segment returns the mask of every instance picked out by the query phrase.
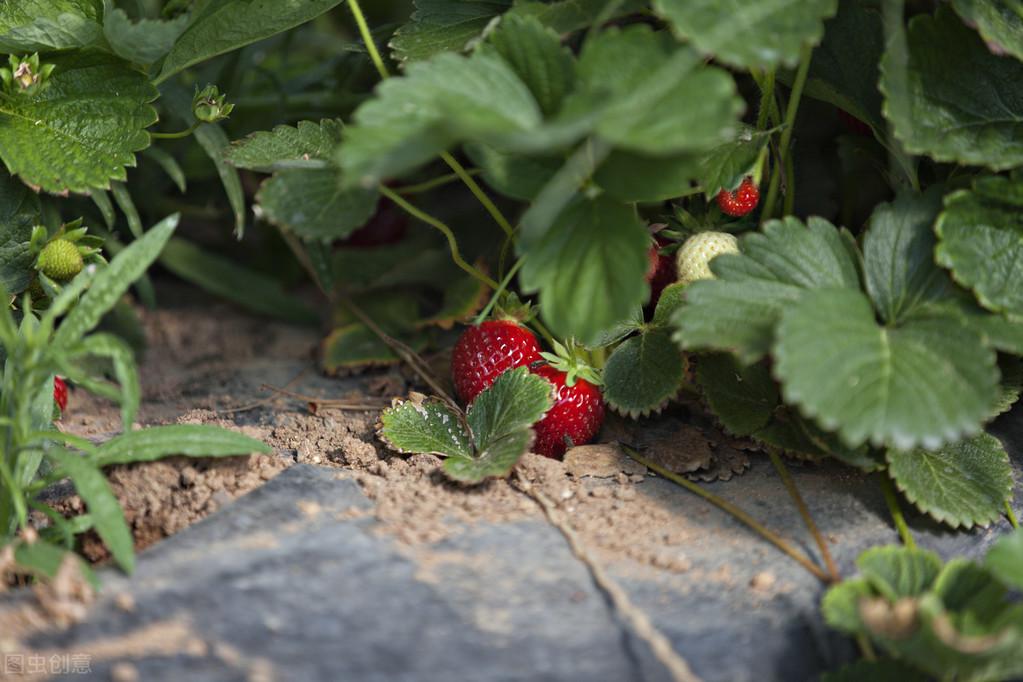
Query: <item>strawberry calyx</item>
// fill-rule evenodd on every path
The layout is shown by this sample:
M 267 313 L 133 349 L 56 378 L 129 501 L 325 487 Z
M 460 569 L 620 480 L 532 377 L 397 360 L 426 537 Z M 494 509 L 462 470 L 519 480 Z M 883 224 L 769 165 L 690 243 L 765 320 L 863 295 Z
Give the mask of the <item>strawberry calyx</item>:
M 530 303 L 521 301 L 514 292 L 504 291 L 499 295 L 489 319 L 504 321 L 510 321 L 525 325 L 536 317 L 536 311 Z
M 555 340 L 553 344 L 554 352 L 541 352 L 540 355 L 551 368 L 566 373 L 565 384 L 570 387 L 574 386 L 577 380 L 581 379 L 595 386 L 603 386 L 602 373 L 597 369 L 593 367 L 586 355 L 586 349 L 572 339 L 564 344 Z

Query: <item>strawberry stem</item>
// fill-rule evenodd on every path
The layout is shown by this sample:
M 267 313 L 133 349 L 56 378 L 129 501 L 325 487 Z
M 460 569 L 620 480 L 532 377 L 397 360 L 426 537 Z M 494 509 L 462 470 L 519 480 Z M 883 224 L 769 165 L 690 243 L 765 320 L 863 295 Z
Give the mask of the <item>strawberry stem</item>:
M 787 541 L 763 525 L 739 507 L 717 496 L 685 478 L 649 461 L 632 448 L 623 444 L 621 447 L 628 456 L 661 476 L 686 489 L 721 509 L 746 525 L 791 558 L 824 583 L 830 582 L 829 577 L 803 554 L 796 549 Z
M 152 132 L 149 133 L 150 137 L 154 139 L 181 139 L 189 136 L 196 131 L 201 124 L 201 121 L 197 121 L 188 128 L 184 130 L 172 133 Z
M 465 261 L 461 256 L 456 239 L 452 231 L 447 225 L 431 215 L 422 211 L 410 203 L 394 191 L 381 184 L 379 191 L 398 206 L 414 217 L 432 226 L 444 234 L 448 241 L 452 259 L 463 270 L 495 291 L 500 287 L 499 283 Z
M 1020 526 L 1018 520 L 1012 507 L 1010 501 L 1006 501 L 1005 506 L 1006 516 L 1010 524 L 1014 529 L 1018 530 Z
M 481 311 L 474 320 L 473 324 L 477 326 L 481 324 L 490 314 L 501 295 L 506 289 L 524 261 L 524 258 L 520 258 L 502 280 L 497 288 L 493 293 L 488 303 Z
M 880 485 L 884 498 L 897 530 L 903 543 L 906 547 L 911 549 L 917 547 L 901 510 L 894 487 L 890 479 L 884 475 L 880 475 Z
M 786 114 L 780 142 L 781 162 L 773 171 L 762 215 L 763 220 L 769 220 L 773 215 L 780 187 L 781 176 L 780 169 L 787 166 L 791 155 L 791 139 L 801 97 L 807 78 L 813 51 L 812 44 L 806 44 L 802 49 L 800 61 L 786 110 Z M 786 191 L 791 195 L 792 189 L 791 184 Z M 792 179 L 788 178 L 790 184 Z
M 394 191 L 402 195 L 406 195 L 423 193 L 442 186 L 461 180 L 461 176 L 455 173 L 450 173 L 420 183 L 394 188 Z M 471 176 L 479 175 L 482 171 L 479 169 L 473 169 L 465 171 Z
M 783 483 L 820 550 L 822 558 L 833 582 L 841 582 L 841 577 L 827 544 L 813 518 L 803 498 L 783 461 L 776 452 L 770 451 L 769 456 L 773 465 L 781 478 Z
M 498 224 L 509 238 L 513 235 L 514 231 L 510 223 L 463 166 L 449 152 L 443 152 L 440 156 L 445 162 L 463 182 Z M 385 80 L 391 76 L 379 52 L 360 6 L 359 0 L 349 0 L 349 5 L 368 53 L 381 78 Z

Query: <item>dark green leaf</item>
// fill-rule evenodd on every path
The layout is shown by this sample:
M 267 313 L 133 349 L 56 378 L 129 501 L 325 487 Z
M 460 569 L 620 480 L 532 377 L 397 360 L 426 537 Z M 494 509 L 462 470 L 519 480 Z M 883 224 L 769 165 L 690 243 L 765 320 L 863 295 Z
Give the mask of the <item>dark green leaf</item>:
M 527 201 L 533 199 L 554 176 L 564 163 L 563 158 L 546 156 L 537 157 L 506 153 L 483 144 L 471 144 L 466 146 L 466 152 L 475 164 L 482 169 L 484 181 L 495 190 L 509 197 Z
M 997 54 L 1008 53 L 1023 61 L 1023 4 L 1018 0 L 953 0 L 952 5 L 964 20 L 970 25 L 976 27 L 992 52 Z
M 100 53 L 76 51 L 47 57 L 47 61 L 56 65 L 46 86 L 36 91 L 0 99 L 0 156 L 10 170 L 28 184 L 56 194 L 68 191 L 87 193 L 93 188 L 108 189 L 112 180 L 126 180 L 126 168 L 136 165 L 134 153 L 148 147 L 150 140 L 146 128 L 157 121 L 156 111 L 149 103 L 156 99 L 158 92 L 145 77 L 117 58 Z
M 945 208 L 935 227 L 939 240 L 936 255 L 937 263 L 952 270 L 953 277 L 962 285 L 972 289 L 980 303 L 990 310 L 1018 315 L 1023 314 L 1023 178 L 1017 177 L 1012 179 L 1004 177 L 986 177 L 976 180 L 971 190 L 961 190 L 946 197 Z
M 472 436 L 450 405 L 440 400 L 413 393 L 408 400 L 395 400 L 391 407 L 383 411 L 380 421 L 382 425 L 378 433 L 381 438 L 390 448 L 402 453 L 430 453 L 445 457 L 456 457 L 471 458 L 473 454 Z
M 1023 163 L 1023 99 L 1006 92 L 1006 84 L 1023 83 L 1023 62 L 993 55 L 979 36 L 963 24 L 950 7 L 941 4 L 933 17 L 925 14 L 916 15 L 910 22 L 905 45 L 896 42 L 887 50 L 881 65 L 882 76 L 879 86 L 885 97 L 885 114 L 894 126 L 895 135 L 911 153 L 928 155 L 939 161 L 986 166 L 1000 171 Z
M 708 198 L 716 196 L 721 189 L 731 190 L 737 187 L 750 172 L 762 151 L 770 140 L 769 134 L 744 128 L 736 138 L 708 152 L 703 156 L 698 177 L 705 194 Z
M 685 362 L 667 330 L 651 329 L 627 340 L 616 348 L 608 359 L 603 376 L 604 383 L 603 390 L 604 398 L 613 409 L 633 418 L 660 411 L 680 389 L 684 378 Z
M 364 225 L 375 213 L 379 197 L 377 190 L 343 186 L 340 172 L 332 168 L 316 170 L 297 169 L 280 171 L 264 182 L 257 195 L 257 202 L 268 221 L 304 239 L 328 242 L 346 237 Z
M 322 160 L 329 158 L 341 139 L 342 129 L 340 120 L 324 119 L 317 123 L 310 121 L 301 121 L 295 126 L 279 125 L 270 132 L 260 131 L 233 143 L 225 152 L 225 160 L 234 167 L 269 172 L 285 168 L 295 168 L 307 165 L 319 168 L 323 165 Z
M 344 0 L 209 0 L 196 7 L 188 26 L 164 60 L 157 84 L 190 66 L 290 29 L 314 18 L 340 4 Z
M 40 222 L 40 207 L 38 197 L 23 184 L 0 169 L 0 285 L 5 293 L 10 295 L 22 293 L 28 286 L 32 276 L 35 257 L 30 250 L 29 242 L 32 234 L 32 227 Z
M 696 362 L 696 375 L 712 410 L 729 432 L 741 436 L 749 435 L 766 426 L 779 403 L 778 391 L 765 362 L 743 366 L 731 354 L 714 353 L 700 356 Z
M 625 151 L 615 151 L 610 154 L 594 175 L 594 180 L 612 197 L 625 202 L 654 202 L 680 196 L 689 189 L 691 181 L 699 175 L 699 158 L 693 154 L 680 154 L 672 156 L 654 156 Z
M 987 434 L 981 434 L 973 438 L 953 443 L 936 450 L 917 449 L 908 451 L 889 449 L 887 455 L 889 473 L 899 488 L 916 507 L 936 520 L 955 528 L 962 527 L 971 528 L 975 525 L 986 526 L 1001 517 L 1012 490 L 1012 468 L 1004 448 L 996 438 Z
M 551 29 L 544 26 L 534 17 L 507 16 L 489 38 L 490 44 L 500 57 L 507 62 L 531 91 L 544 115 L 551 116 L 560 109 L 563 99 L 574 86 L 574 59 L 570 50 L 562 46 L 559 35 Z
M 183 14 L 172 20 L 144 19 L 134 22 L 130 19 L 125 11 L 116 7 L 113 0 L 104 0 L 103 29 L 107 44 L 119 56 L 129 61 L 145 65 L 152 64 L 169 52 L 189 23 L 188 14 Z
M 544 237 L 535 243 L 519 242 L 524 254 L 528 255 L 520 274 L 522 288 L 527 293 L 539 292 L 542 314 L 554 334 L 562 338 L 574 337 L 585 343 L 602 330 L 627 317 L 647 297 L 649 290 L 643 278 L 649 264 L 647 255 L 649 236 L 645 227 L 637 218 L 632 208 L 605 198 L 577 202 L 566 209 Z
M 477 40 L 490 22 L 512 5 L 511 0 L 415 0 L 416 11 L 412 13 L 411 21 L 396 32 L 390 43 L 395 59 L 400 61 L 424 59 L 444 51 L 464 51 L 470 43 Z
M 989 551 L 985 560 L 985 566 L 1006 585 L 1017 590 L 1023 590 L 1023 530 L 1017 530 L 1010 534 L 1000 539 Z
M 0 4 L 0 53 L 21 53 L 44 52 L 89 46 L 101 43 L 103 36 L 101 27 L 102 5 L 101 0 L 13 0 Z
M 831 289 L 806 293 L 784 310 L 776 333 L 774 374 L 781 380 L 784 398 L 829 431 L 837 431 L 845 443 L 853 448 L 865 442 L 908 449 L 922 445 L 931 449 L 977 432 L 997 397 L 996 353 L 985 348 L 982 337 L 955 317 L 914 320 L 896 328 L 878 326 L 870 302 L 863 293 L 850 289 Z
M 941 558 L 933 552 L 926 550 L 896 546 L 873 547 L 862 553 L 856 562 L 861 573 L 871 586 L 888 599 L 893 601 L 905 597 L 917 597 L 929 589 L 942 569 Z

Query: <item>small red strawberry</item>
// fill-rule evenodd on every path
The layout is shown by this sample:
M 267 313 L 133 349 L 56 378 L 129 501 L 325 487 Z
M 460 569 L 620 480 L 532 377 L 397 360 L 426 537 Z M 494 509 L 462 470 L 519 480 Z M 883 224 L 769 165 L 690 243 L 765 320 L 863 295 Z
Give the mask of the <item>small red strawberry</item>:
M 454 346 L 452 358 L 452 376 L 457 395 L 463 403 L 468 404 L 482 391 L 493 383 L 498 376 L 509 369 L 530 364 L 541 359 L 541 349 L 535 336 L 525 327 L 512 320 L 488 320 L 479 325 L 467 328 Z
M 59 376 L 54 376 L 53 395 L 54 402 L 62 413 L 66 410 L 68 398 L 68 388 L 66 382 Z
M 646 280 L 650 286 L 649 306 L 656 306 L 663 289 L 674 282 L 677 278 L 677 270 L 675 256 L 660 254 L 660 248 L 672 242 L 657 236 L 656 243 L 651 246 L 648 252 L 649 266 L 646 276 Z
M 531 368 L 531 372 L 545 378 L 552 383 L 556 391 L 554 404 L 541 421 L 533 426 L 537 437 L 532 451 L 553 458 L 561 458 L 567 449 L 567 439 L 574 445 L 582 445 L 592 440 L 598 433 L 603 423 L 605 413 L 602 396 L 599 387 L 577 376 L 572 386 L 567 385 L 567 373 L 544 363 Z
M 724 189 L 719 192 L 716 198 L 718 205 L 724 214 L 734 217 L 741 217 L 746 215 L 756 208 L 760 198 L 760 192 L 752 177 L 748 175 L 734 192 Z
M 407 234 L 409 223 L 407 215 L 391 202 L 382 198 L 378 204 L 376 212 L 365 225 L 351 234 L 341 243 L 345 246 L 359 248 L 369 248 L 394 244 L 402 240 Z

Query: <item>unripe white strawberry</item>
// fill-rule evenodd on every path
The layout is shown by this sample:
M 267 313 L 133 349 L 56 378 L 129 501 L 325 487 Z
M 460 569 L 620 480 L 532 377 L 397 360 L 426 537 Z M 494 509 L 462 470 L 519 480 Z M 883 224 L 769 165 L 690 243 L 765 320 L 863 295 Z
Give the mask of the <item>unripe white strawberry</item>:
M 712 259 L 721 254 L 739 252 L 738 241 L 734 235 L 728 233 L 707 231 L 698 233 L 687 239 L 677 253 L 678 281 L 686 285 L 697 280 L 715 278 L 709 266 Z

